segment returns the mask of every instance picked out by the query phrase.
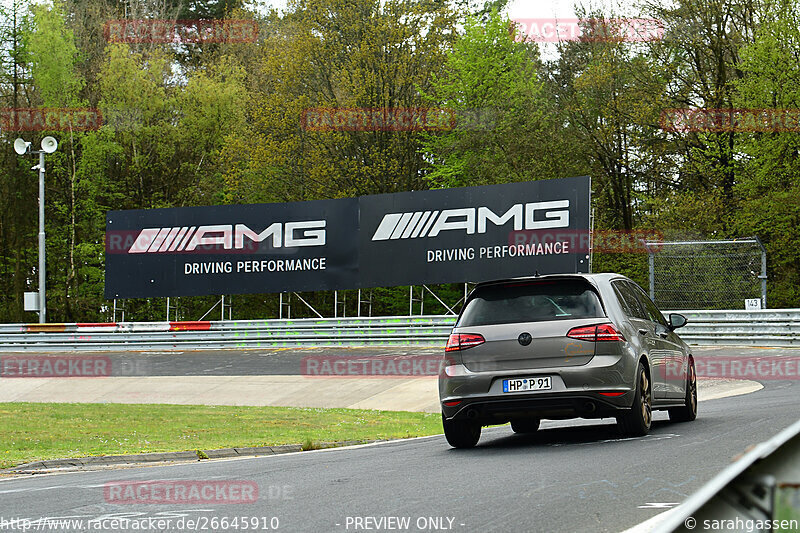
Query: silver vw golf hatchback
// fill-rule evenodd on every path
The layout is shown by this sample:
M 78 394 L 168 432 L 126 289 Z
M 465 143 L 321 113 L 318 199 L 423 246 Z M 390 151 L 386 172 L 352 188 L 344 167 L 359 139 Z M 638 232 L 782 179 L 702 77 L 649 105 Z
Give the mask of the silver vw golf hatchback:
M 614 417 L 623 433 L 631 436 L 647 434 L 650 429 L 653 410 L 668 410 L 672 421 L 690 421 L 696 419 L 697 405 L 696 375 L 690 348 L 673 332 L 687 323 L 684 316 L 671 313 L 667 321 L 645 292 L 634 281 L 616 274 L 542 276 L 481 283 L 470 293 L 448 341 L 438 383 L 445 437 L 451 446 L 464 449 L 478 444 L 482 426 L 509 423 L 515 433 L 532 433 L 538 429 L 541 419 L 591 418 Z

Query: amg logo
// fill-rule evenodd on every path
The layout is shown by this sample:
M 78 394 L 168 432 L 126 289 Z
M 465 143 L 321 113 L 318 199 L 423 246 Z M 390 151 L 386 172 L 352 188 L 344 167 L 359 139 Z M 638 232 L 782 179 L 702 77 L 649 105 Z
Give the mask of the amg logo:
M 569 227 L 569 200 L 513 204 L 503 215 L 497 215 L 487 207 L 451 209 L 439 211 L 410 212 L 386 214 L 373 235 L 372 241 L 404 239 L 423 237 L 437 237 L 441 231 L 454 230 L 461 230 L 469 234 L 486 233 L 487 221 L 497 226 L 502 226 L 513 220 L 514 231 Z M 543 212 L 543 217 L 537 217 L 537 212 Z
M 244 238 L 257 243 L 271 238 L 273 248 L 290 247 L 323 246 L 326 242 L 326 220 L 274 223 L 258 234 L 243 224 L 182 227 L 150 228 L 142 230 L 127 253 L 193 252 L 198 246 L 221 245 L 225 250 L 245 248 Z

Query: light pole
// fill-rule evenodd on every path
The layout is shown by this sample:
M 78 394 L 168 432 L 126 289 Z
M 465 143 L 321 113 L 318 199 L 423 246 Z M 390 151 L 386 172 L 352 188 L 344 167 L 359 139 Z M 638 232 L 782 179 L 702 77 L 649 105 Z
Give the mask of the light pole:
M 39 253 L 38 263 L 39 285 L 39 300 L 38 310 L 40 323 L 46 323 L 46 273 L 45 250 L 45 233 L 44 212 L 45 190 L 44 186 L 45 168 L 44 153 L 53 153 L 57 148 L 58 144 L 55 138 L 48 136 L 41 141 L 41 150 L 30 150 L 31 143 L 19 138 L 15 140 L 14 145 L 15 152 L 20 155 L 28 153 L 35 153 L 39 155 L 39 165 L 32 167 L 32 171 L 38 168 L 39 172 L 39 231 L 38 235 Z

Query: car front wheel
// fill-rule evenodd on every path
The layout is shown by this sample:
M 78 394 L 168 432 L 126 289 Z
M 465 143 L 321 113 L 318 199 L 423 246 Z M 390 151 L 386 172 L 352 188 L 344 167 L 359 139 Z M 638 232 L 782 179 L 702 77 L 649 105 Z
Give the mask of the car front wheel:
M 470 448 L 475 446 L 480 438 L 481 428 L 479 424 L 466 420 L 448 420 L 442 415 L 444 433 L 447 441 L 453 448 Z

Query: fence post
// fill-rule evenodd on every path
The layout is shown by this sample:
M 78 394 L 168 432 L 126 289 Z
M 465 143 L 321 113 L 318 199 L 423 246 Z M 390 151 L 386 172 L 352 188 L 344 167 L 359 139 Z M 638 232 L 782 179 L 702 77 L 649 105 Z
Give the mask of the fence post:
M 767 307 L 767 252 L 762 251 L 761 254 L 761 304 L 765 310 Z
M 284 319 L 283 312 L 285 306 L 287 310 L 287 319 L 291 319 L 291 293 L 279 293 L 279 319 Z M 284 302 L 284 294 L 287 294 L 287 300 L 288 301 Z
M 762 249 L 761 272 L 761 283 L 762 301 L 762 305 L 763 309 L 767 309 L 767 261 L 766 252 Z
M 761 250 L 761 273 L 759 277 L 761 281 L 761 289 L 762 309 L 767 309 L 767 264 L 766 249 L 759 237 L 756 234 L 753 238 L 758 244 Z
M 125 322 L 125 315 L 126 307 L 123 299 L 120 306 L 117 305 L 117 299 L 113 299 L 113 315 L 112 320 L 115 324 L 117 321 L 117 310 L 121 311 L 121 322 Z

